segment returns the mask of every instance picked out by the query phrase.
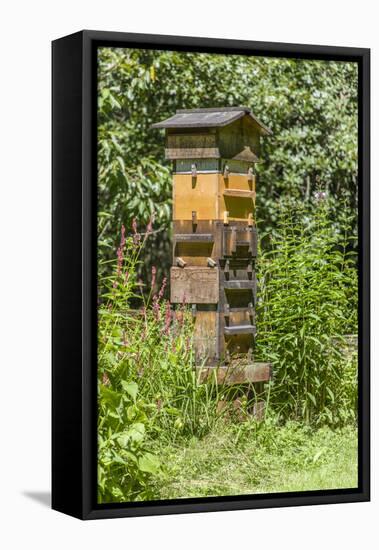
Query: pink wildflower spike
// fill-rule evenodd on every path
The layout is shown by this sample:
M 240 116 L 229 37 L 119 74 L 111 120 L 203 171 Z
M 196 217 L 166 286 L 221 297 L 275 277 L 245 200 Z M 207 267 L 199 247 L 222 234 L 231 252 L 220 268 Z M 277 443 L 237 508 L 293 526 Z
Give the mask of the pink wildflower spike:
M 179 325 L 180 326 L 182 326 L 184 321 L 183 311 L 177 310 L 176 313 L 176 318 Z
M 119 277 L 121 273 L 122 269 L 123 259 L 123 251 L 121 247 L 120 246 L 117 250 L 117 276 Z
M 117 250 L 117 276 L 119 277 L 121 274 L 124 256 L 125 238 L 125 227 L 122 223 L 121 231 L 121 235 L 120 244 Z
M 162 285 L 159 291 L 158 295 L 158 299 L 161 300 L 164 294 L 165 288 L 167 284 L 167 279 L 165 276 L 162 282 Z
M 138 233 L 137 233 L 133 235 L 133 243 L 136 248 L 140 243 L 141 239 L 141 235 Z
M 155 315 L 156 320 L 160 321 L 160 310 L 159 301 L 157 295 L 154 295 L 153 298 L 153 306 L 152 306 L 154 317 Z
M 186 352 L 189 353 L 191 348 L 191 341 L 190 337 L 187 337 L 186 340 Z
M 145 305 L 144 307 L 143 305 L 141 309 L 142 315 L 144 320 L 146 321 L 147 317 L 146 313 L 147 315 L 147 313 Z
M 165 335 L 169 335 L 170 331 L 171 319 L 171 309 L 169 301 L 167 299 L 166 303 L 165 318 L 164 331 L 163 331 Z
M 141 240 L 141 236 L 138 232 L 137 223 L 136 218 L 133 218 L 132 225 L 132 229 L 134 234 L 133 237 L 133 243 L 136 248 L 139 245 Z
M 121 235 L 120 248 L 123 249 L 125 245 L 125 228 L 124 224 L 122 224 L 121 231 Z
M 146 229 L 146 233 L 148 234 L 152 232 L 153 228 L 154 217 L 154 213 L 153 213 L 150 218 Z
M 319 202 L 321 202 L 325 200 L 327 196 L 326 192 L 322 191 L 318 191 L 314 193 L 314 195 L 315 199 Z
M 157 270 L 155 266 L 152 266 L 152 275 L 151 286 L 151 290 L 153 290 L 155 285 L 156 279 L 156 274 Z

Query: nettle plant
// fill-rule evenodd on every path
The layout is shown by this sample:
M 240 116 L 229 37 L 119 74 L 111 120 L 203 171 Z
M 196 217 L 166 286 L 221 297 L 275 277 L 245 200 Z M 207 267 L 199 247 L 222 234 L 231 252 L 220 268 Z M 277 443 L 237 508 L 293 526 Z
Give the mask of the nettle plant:
M 336 233 L 330 214 L 328 198 L 324 192 L 315 193 L 312 215 L 307 215 L 304 206 L 299 205 L 295 208 L 286 201 L 281 201 L 278 230 L 271 238 L 271 247 L 261 254 L 259 263 L 260 301 L 257 315 L 258 323 L 257 354 L 273 363 L 274 377 L 271 390 L 271 404 L 279 413 L 282 419 L 300 419 L 318 424 L 327 423 L 335 426 L 355 419 L 357 399 L 357 362 L 356 353 L 350 350 L 346 336 L 357 333 L 358 292 L 357 259 L 350 227 L 351 221 L 346 213 L 342 215 L 344 222 Z

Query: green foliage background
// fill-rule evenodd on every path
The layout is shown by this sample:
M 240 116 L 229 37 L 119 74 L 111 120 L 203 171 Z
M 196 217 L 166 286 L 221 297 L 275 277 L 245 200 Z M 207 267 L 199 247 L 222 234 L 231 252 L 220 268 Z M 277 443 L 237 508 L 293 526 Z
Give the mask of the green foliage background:
M 356 63 L 259 57 L 113 48 L 103 48 L 99 50 L 98 111 L 99 239 L 100 257 L 114 257 L 121 223 L 130 228 L 131 221 L 135 216 L 143 227 L 153 212 L 156 216 L 155 229 L 159 229 L 151 254 L 144 259 L 146 264 L 156 263 L 164 273 L 169 267 L 171 200 L 170 163 L 164 160 L 164 140 L 162 132 L 151 129 L 151 124 L 170 116 L 179 108 L 247 105 L 273 132 L 273 137 L 263 139 L 262 163 L 259 167 L 257 206 L 261 224 L 266 233 L 275 232 L 279 217 L 278 199 L 284 197 L 309 204 L 314 191 L 321 186 L 328 194 L 335 221 L 334 231 L 340 231 L 340 203 L 346 200 L 351 212 L 357 212 L 357 85 L 358 71 Z M 356 215 L 351 222 L 351 232 L 356 233 Z
M 355 487 L 357 482 L 356 422 L 357 402 L 357 356 L 346 335 L 357 334 L 357 78 L 357 66 L 353 63 L 142 50 L 105 48 L 99 51 L 98 110 L 98 240 L 99 270 L 98 364 L 99 397 L 98 502 L 115 502 L 199 496 Z M 170 264 L 171 166 L 164 159 L 164 134 L 151 128 L 152 123 L 173 115 L 177 108 L 247 105 L 273 132 L 273 137 L 263 139 L 257 191 L 257 205 L 261 249 L 257 263 L 259 294 L 255 359 L 272 362 L 274 378 L 265 386 L 266 412 L 262 424 L 251 414 L 257 398 L 254 388 L 218 386 L 214 379 L 204 384 L 196 377 L 192 347 L 193 320 L 187 309 L 173 313 L 163 291 Z M 146 226 L 154 213 L 153 232 Z

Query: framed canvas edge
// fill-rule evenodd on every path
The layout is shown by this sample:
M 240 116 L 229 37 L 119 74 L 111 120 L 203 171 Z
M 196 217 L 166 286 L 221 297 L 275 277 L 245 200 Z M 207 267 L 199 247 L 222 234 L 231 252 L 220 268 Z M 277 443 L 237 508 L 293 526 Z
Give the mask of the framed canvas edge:
M 81 217 L 81 233 L 70 236 L 81 241 L 81 264 L 78 272 L 78 264 L 68 266 L 77 293 L 80 285 L 81 303 L 80 321 L 81 333 L 81 346 L 77 353 L 75 364 L 70 370 L 73 380 L 69 385 L 76 389 L 74 408 L 77 412 L 77 424 L 80 428 L 80 441 L 76 440 L 72 450 L 80 469 L 80 486 L 73 489 L 72 504 L 60 505 L 55 493 L 60 491 L 71 472 L 61 473 L 61 462 L 56 463 L 57 454 L 66 452 L 59 443 L 55 434 L 56 447 L 53 453 L 53 478 L 61 480 L 53 488 L 52 508 L 82 519 L 91 519 L 181 513 L 202 512 L 366 501 L 370 499 L 370 250 L 370 49 L 360 48 L 289 44 L 262 42 L 95 31 L 85 30 L 53 42 L 53 46 L 64 48 L 67 40 L 79 40 L 81 49 L 81 159 L 76 161 L 75 178 L 81 190 L 80 212 L 72 205 L 77 215 Z M 187 51 L 207 51 L 293 57 L 348 60 L 358 62 L 360 74 L 359 139 L 359 264 L 360 268 L 359 305 L 359 488 L 305 493 L 294 493 L 212 498 L 184 499 L 141 503 L 96 505 L 96 340 L 93 336 L 96 332 L 96 287 L 95 283 L 96 252 L 96 48 L 108 45 L 130 47 L 182 48 Z M 67 427 L 62 404 L 57 407 L 57 379 L 62 380 L 62 364 L 54 365 L 53 353 L 53 431 L 63 432 Z M 70 290 L 65 275 L 54 273 L 55 288 Z M 53 288 L 53 325 L 59 313 L 54 306 L 54 292 Z M 56 174 L 53 167 L 53 189 L 58 186 Z M 53 90 L 53 143 L 54 139 L 54 113 L 56 109 Z M 68 113 L 74 127 L 78 120 Z M 60 154 L 53 145 L 53 158 Z M 54 242 L 53 249 L 59 247 L 59 242 Z M 61 235 L 60 240 L 71 237 Z M 55 335 L 53 346 L 59 337 Z M 80 392 L 80 403 L 76 402 Z

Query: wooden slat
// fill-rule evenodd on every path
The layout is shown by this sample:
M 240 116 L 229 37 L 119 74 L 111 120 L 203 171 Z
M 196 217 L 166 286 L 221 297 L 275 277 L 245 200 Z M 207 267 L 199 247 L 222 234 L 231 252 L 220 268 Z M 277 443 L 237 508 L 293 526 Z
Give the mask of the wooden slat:
M 252 309 L 252 306 L 244 306 L 242 307 L 229 307 L 228 310 L 229 314 L 232 313 L 248 312 L 250 313 Z
M 217 148 L 217 138 L 215 133 L 207 131 L 208 132 L 198 132 L 194 133 L 190 132 L 179 132 L 181 133 L 170 132 L 167 134 L 166 141 L 166 147 L 169 149 L 196 149 Z
M 226 189 L 222 192 L 225 196 L 229 196 L 245 198 L 253 199 L 255 195 L 256 194 L 252 191 L 239 189 Z
M 225 335 L 247 334 L 255 334 L 256 330 L 255 326 L 251 325 L 228 325 L 230 326 L 225 326 L 224 331 Z
M 232 385 L 237 384 L 253 383 L 266 382 L 270 380 L 272 375 L 272 368 L 270 363 L 259 363 L 257 362 L 242 366 L 238 365 L 215 367 L 196 367 L 199 374 L 199 378 L 202 383 L 215 377 L 218 384 Z
M 173 239 L 177 242 L 213 242 L 215 237 L 211 234 L 204 234 L 195 233 L 191 234 L 176 234 Z
M 165 156 L 166 160 L 192 159 L 194 158 L 198 159 L 205 158 L 212 158 L 216 159 L 220 158 L 220 154 L 219 150 L 216 146 L 215 148 L 165 148 Z
M 249 247 L 250 250 L 252 248 L 251 245 L 250 241 L 242 240 L 237 240 L 236 242 L 236 246 L 242 247 L 241 246 Z
M 234 280 L 230 281 L 225 281 L 223 284 L 225 289 L 233 290 L 246 289 L 254 289 L 255 285 L 255 281 L 251 280 Z

